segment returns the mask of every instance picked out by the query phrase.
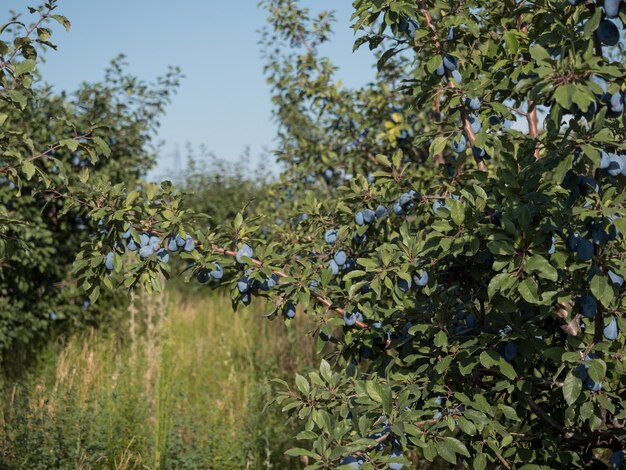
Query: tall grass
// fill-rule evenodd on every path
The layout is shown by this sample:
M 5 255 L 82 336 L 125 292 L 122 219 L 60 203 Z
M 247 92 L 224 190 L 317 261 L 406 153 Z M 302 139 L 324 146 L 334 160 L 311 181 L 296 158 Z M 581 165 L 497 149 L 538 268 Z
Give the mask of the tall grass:
M 296 371 L 314 364 L 313 341 L 303 341 L 305 326 L 300 318 L 287 327 L 280 321 L 268 322 L 253 306 L 244 312 L 233 313 L 228 300 L 222 296 L 183 298 L 181 294 L 173 293 L 170 298 L 139 296 L 131 305 L 124 337 L 94 331 L 53 344 L 44 353 L 39 364 L 18 383 L 4 383 L 0 419 L 0 469 L 94 468 L 135 469 L 142 468 L 165 469 L 232 469 L 298 468 L 299 463 L 283 455 L 297 431 L 276 407 L 264 408 L 275 392 L 270 379 L 276 377 L 291 379 Z

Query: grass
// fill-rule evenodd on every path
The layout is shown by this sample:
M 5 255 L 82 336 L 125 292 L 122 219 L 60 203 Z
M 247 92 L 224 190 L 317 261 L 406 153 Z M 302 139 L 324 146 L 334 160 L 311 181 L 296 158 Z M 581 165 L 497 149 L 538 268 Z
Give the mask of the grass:
M 298 468 L 298 462 L 283 456 L 296 433 L 295 424 L 286 420 L 277 407 L 264 408 L 276 392 L 270 378 L 279 377 L 291 380 L 297 371 L 316 363 L 312 340 L 303 341 L 307 329 L 300 318 L 286 327 L 282 321 L 268 322 L 253 306 L 244 312 L 233 313 L 228 299 L 221 296 L 183 298 L 180 293 L 154 297 L 138 296 L 131 304 L 124 336 L 94 331 L 53 344 L 43 353 L 38 365 L 19 382 L 2 384 L 3 402 L 0 408 L 0 469 L 47 469 L 51 468 L 108 469 L 197 469 L 201 468 L 232 469 Z

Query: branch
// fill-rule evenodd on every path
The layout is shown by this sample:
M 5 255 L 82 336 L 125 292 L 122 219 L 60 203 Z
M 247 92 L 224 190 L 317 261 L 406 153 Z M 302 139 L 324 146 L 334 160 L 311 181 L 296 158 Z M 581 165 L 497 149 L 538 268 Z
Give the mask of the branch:
M 439 54 L 443 54 L 443 48 L 439 39 L 438 33 L 433 23 L 430 13 L 426 7 L 423 0 L 418 0 L 421 12 L 424 16 L 427 25 L 432 32 L 435 46 L 439 53 Z M 476 138 L 475 134 L 473 131 L 465 109 L 461 108 L 461 113 L 463 121 L 463 127 L 469 143 L 473 148 Z M 487 167 L 484 161 L 480 158 L 474 157 L 478 166 L 481 171 L 486 171 Z M 449 87 L 456 88 L 454 82 L 450 80 L 448 71 L 444 68 Z
M 61 147 L 61 144 L 56 144 L 45 151 L 38 154 L 34 155 L 26 160 L 32 162 L 36 160 L 49 155 L 53 151 Z M 73 137 L 72 140 L 90 139 L 91 135 L 91 131 L 78 136 Z M 6 173 L 13 167 L 10 165 L 6 165 L 0 168 L 0 173 Z
M 540 156 L 540 149 L 538 139 L 538 121 L 536 105 L 533 101 L 529 101 L 529 111 L 526 117 L 528 122 L 530 135 L 537 141 L 535 147 L 535 160 L 539 160 Z
M 333 303 L 327 298 L 315 290 L 309 288 L 312 295 L 319 303 L 332 310 L 343 317 L 346 311 L 345 309 L 337 306 L 333 307 Z M 212 246 L 212 252 L 234 257 L 237 255 L 237 252 L 216 246 Z M 272 269 L 273 273 L 282 278 L 289 278 L 289 276 L 283 271 Z M 363 329 L 368 329 L 369 327 L 364 322 L 356 321 L 355 325 Z M 262 267 L 263 264 L 260 260 L 252 259 L 253 264 L 258 267 Z

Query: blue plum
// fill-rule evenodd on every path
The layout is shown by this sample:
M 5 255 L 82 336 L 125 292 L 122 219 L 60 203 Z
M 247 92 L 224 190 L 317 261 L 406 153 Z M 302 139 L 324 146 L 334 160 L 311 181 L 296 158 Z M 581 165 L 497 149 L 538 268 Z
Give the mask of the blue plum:
M 166 249 L 162 248 L 157 252 L 157 254 L 158 258 L 163 262 L 167 264 L 168 263 L 170 259 L 170 255 Z
M 159 249 L 161 241 L 159 237 L 152 235 L 154 236 L 150 236 L 149 240 L 149 244 L 153 249 L 155 251 Z
M 466 150 L 467 146 L 467 142 L 466 138 L 464 134 L 460 134 L 457 138 L 453 139 L 452 144 L 452 146 L 455 152 L 460 153 L 464 152 Z
M 331 270 L 332 275 L 335 276 L 338 274 L 340 269 L 338 265 L 333 258 L 328 264 L 328 266 Z
M 591 391 L 596 392 L 600 391 L 602 388 L 602 383 L 596 383 L 590 376 L 585 379 L 584 383 L 585 387 Z
M 122 234 L 122 238 L 125 239 L 129 239 L 131 236 L 132 232 L 132 228 L 130 227 Z
M 610 18 L 614 18 L 618 16 L 620 8 L 621 0 L 604 0 L 604 8 L 606 15 L 606 17 Z
M 600 24 L 596 32 L 598 39 L 604 44 L 610 46 L 615 46 L 619 42 L 620 36 L 619 30 L 615 24 L 610 20 L 603 20 Z
M 488 159 L 486 158 L 487 156 L 486 151 L 482 148 L 473 145 L 472 149 L 472 153 L 475 158 L 480 159 Z
M 324 236 L 324 240 L 329 244 L 333 244 L 336 242 L 337 238 L 338 230 L 336 229 L 330 229 L 325 232 Z
M 566 245 L 569 251 L 573 251 L 572 252 L 576 251 L 577 247 L 580 242 L 580 237 L 578 233 L 570 233 L 567 238 L 566 241 Z
M 217 280 L 221 280 L 223 277 L 224 273 L 223 269 L 219 263 L 214 263 L 215 269 L 210 271 L 210 275 L 213 279 Z
M 203 269 L 199 271 L 198 271 L 195 276 L 197 281 L 202 284 L 207 283 L 210 279 L 210 273 L 207 269 Z
M 423 287 L 427 285 L 429 280 L 429 276 L 427 271 L 425 270 L 419 270 L 421 271 L 416 271 L 413 275 L 413 279 L 416 285 L 420 287 Z
M 339 267 L 343 266 L 346 262 L 347 260 L 347 256 L 345 252 L 346 251 L 340 250 L 335 253 L 333 258 L 335 262 Z
M 591 237 L 594 244 L 601 246 L 606 244 L 609 240 L 609 235 L 603 230 L 602 224 L 598 223 L 594 223 L 591 230 Z
M 264 291 L 268 291 L 272 289 L 278 285 L 278 276 L 274 273 L 272 273 L 270 277 L 266 278 L 260 285 L 259 288 Z
M 474 133 L 478 133 L 482 129 L 482 125 L 480 120 L 478 116 L 472 114 L 468 116 L 468 121 L 469 119 L 471 129 Z
M 143 233 L 139 235 L 140 240 L 140 244 L 142 247 L 148 245 L 150 241 L 150 237 L 148 234 L 144 233 Z
M 186 242 L 186 240 L 178 234 L 177 234 L 175 238 L 176 242 L 177 245 L 182 248 L 183 247 L 185 246 Z
M 355 223 L 360 226 L 364 225 L 365 221 L 364 220 L 364 215 L 362 211 L 358 211 L 355 215 Z
M 481 104 L 480 99 L 476 98 L 467 98 L 466 101 L 466 106 L 473 110 L 477 110 L 479 109 Z
M 194 250 L 195 248 L 195 242 L 193 238 L 189 235 L 187 235 L 185 239 L 185 243 L 183 248 L 185 252 L 190 252 Z
M 433 211 L 433 212 L 437 213 L 438 210 L 442 208 L 444 208 L 448 210 L 450 210 L 450 207 L 446 204 L 443 203 L 439 200 L 435 200 L 432 205 Z
M 386 207 L 382 205 L 378 205 L 375 211 L 375 215 L 377 219 L 383 219 L 387 217 L 388 213 L 388 211 Z
M 294 318 L 296 314 L 296 310 L 295 306 L 291 300 L 287 301 L 283 309 L 283 315 L 290 319 Z
M 585 316 L 589 318 L 593 318 L 596 316 L 598 308 L 596 299 L 590 294 L 586 294 L 578 299 L 577 305 L 581 313 Z
M 172 252 L 177 252 L 179 248 L 175 237 L 170 237 L 168 240 L 167 245 L 167 249 Z
M 624 283 L 624 278 L 620 276 L 611 270 L 608 271 L 608 276 L 611 282 L 615 285 L 619 287 L 621 287 Z
M 457 69 L 452 72 L 452 77 L 458 84 L 462 83 L 462 76 Z
M 114 268 L 114 253 L 112 252 L 108 252 L 105 258 L 105 267 L 110 271 L 112 271 Z
M 360 469 L 362 462 L 362 460 L 355 458 L 357 457 L 351 456 L 347 456 L 340 459 L 340 465 L 343 465 L 348 466 L 356 470 Z
M 350 313 L 346 311 L 345 311 L 343 316 L 344 322 L 346 326 L 353 326 L 356 322 L 356 318 L 354 312 Z
M 610 458 L 609 459 L 609 468 L 616 469 L 622 467 L 624 460 L 624 450 L 619 450 L 614 452 L 613 452 Z
M 603 332 L 604 337 L 608 340 L 614 341 L 617 338 L 619 333 L 618 328 L 617 321 L 615 317 L 611 317 L 611 319 L 608 324 L 604 327 Z
M 594 254 L 594 247 L 592 243 L 586 239 L 581 239 L 577 246 L 576 250 L 577 256 L 580 261 L 584 262 L 588 261 L 592 259 Z
M 588 378 L 589 374 L 588 373 L 588 365 L 584 364 L 580 364 L 573 370 L 573 374 L 581 380 L 584 381 Z
M 354 242 L 357 244 L 362 244 L 367 238 L 366 234 L 359 235 L 358 231 L 355 231 L 353 237 Z
M 375 217 L 375 212 L 368 208 L 364 210 L 363 211 L 363 220 L 365 224 L 370 224 L 374 221 Z
M 512 361 L 517 357 L 518 353 L 518 348 L 517 344 L 513 342 L 510 342 L 505 345 L 504 352 L 504 357 L 506 361 L 510 362 Z
M 402 279 L 404 278 L 399 278 L 397 282 L 397 286 L 400 291 L 404 293 L 408 292 L 410 289 L 412 284 L 410 280 Z
M 138 247 L 134 239 L 132 238 L 130 238 L 127 243 L 127 249 L 130 251 L 135 251 L 139 248 Z
M 154 248 L 150 245 L 144 245 L 146 246 L 142 246 L 139 252 L 140 257 L 144 259 L 150 257 L 154 252 Z
M 236 255 L 236 259 L 238 263 L 243 264 L 244 264 L 244 259 L 243 261 L 244 256 L 251 259 L 254 253 L 253 249 L 247 244 L 244 243 L 238 251 Z
M 237 288 L 239 292 L 243 294 L 247 293 L 250 289 L 250 280 L 248 277 L 244 276 L 239 279 L 237 283 Z
M 443 64 L 446 69 L 450 71 L 455 71 L 457 68 L 458 62 L 457 58 L 449 54 L 445 54 L 443 58 Z

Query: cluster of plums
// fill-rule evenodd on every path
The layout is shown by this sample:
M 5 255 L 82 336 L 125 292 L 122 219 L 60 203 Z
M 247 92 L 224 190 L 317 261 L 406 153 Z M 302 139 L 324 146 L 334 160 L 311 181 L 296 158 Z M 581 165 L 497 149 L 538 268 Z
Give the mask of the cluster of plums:
M 138 251 L 141 258 L 145 259 L 155 254 L 163 263 L 168 263 L 170 259 L 170 253 L 175 253 L 182 250 L 188 252 L 195 250 L 195 241 L 189 234 L 185 239 L 178 234 L 171 236 L 164 240 L 156 235 L 144 232 L 139 235 L 139 245 L 132 236 L 132 231 L 129 227 L 122 235 L 122 241 L 118 242 L 116 246 L 122 251 L 126 249 L 133 252 Z M 114 269 L 114 252 L 112 251 L 105 256 L 105 267 L 110 271 Z
M 429 276 L 427 271 L 423 270 L 418 270 L 412 273 L 412 278 L 413 282 L 409 278 L 409 280 L 401 278 L 398 279 L 396 284 L 399 290 L 404 293 L 408 292 L 411 288 L 413 283 L 419 288 L 427 285 L 429 280 Z
M 626 155 L 619 154 L 602 151 L 601 154 L 601 159 L 599 168 L 604 171 L 611 176 L 615 176 L 622 175 L 626 176 Z
M 574 375 L 584 382 L 584 384 L 587 389 L 594 392 L 599 392 L 602 388 L 602 382 L 597 383 L 590 377 L 588 371 L 589 365 L 584 362 L 577 366 L 574 370 Z M 591 355 L 586 356 L 586 360 L 594 359 Z
M 446 73 L 446 71 L 450 72 L 453 79 L 458 83 L 462 83 L 462 77 L 458 70 L 457 71 L 458 59 L 450 54 L 445 54 L 442 59 L 442 63 L 439 65 L 435 71 L 438 76 L 443 77 Z
M 244 304 L 249 304 L 251 300 L 251 296 L 256 294 L 260 291 L 267 292 L 278 285 L 278 276 L 273 273 L 262 281 L 252 278 L 253 271 L 250 267 L 245 273 L 237 282 L 237 288 L 241 295 L 241 299 Z
M 608 92 L 609 86 L 608 82 L 600 75 L 595 74 L 590 76 L 590 81 L 600 87 L 600 92 L 595 92 L 596 100 L 591 101 L 584 113 L 574 102 L 569 111 L 573 114 L 579 116 L 583 116 L 588 120 L 592 118 L 597 112 L 600 105 L 606 106 L 606 116 L 610 118 L 616 118 L 622 115 L 626 101 L 626 93 L 618 91 L 611 93 Z
M 353 258 L 349 258 L 344 250 L 339 250 L 334 253 L 333 258 L 329 261 L 328 266 L 331 270 L 332 275 L 335 276 L 341 271 L 350 271 L 356 268 L 356 263 Z

